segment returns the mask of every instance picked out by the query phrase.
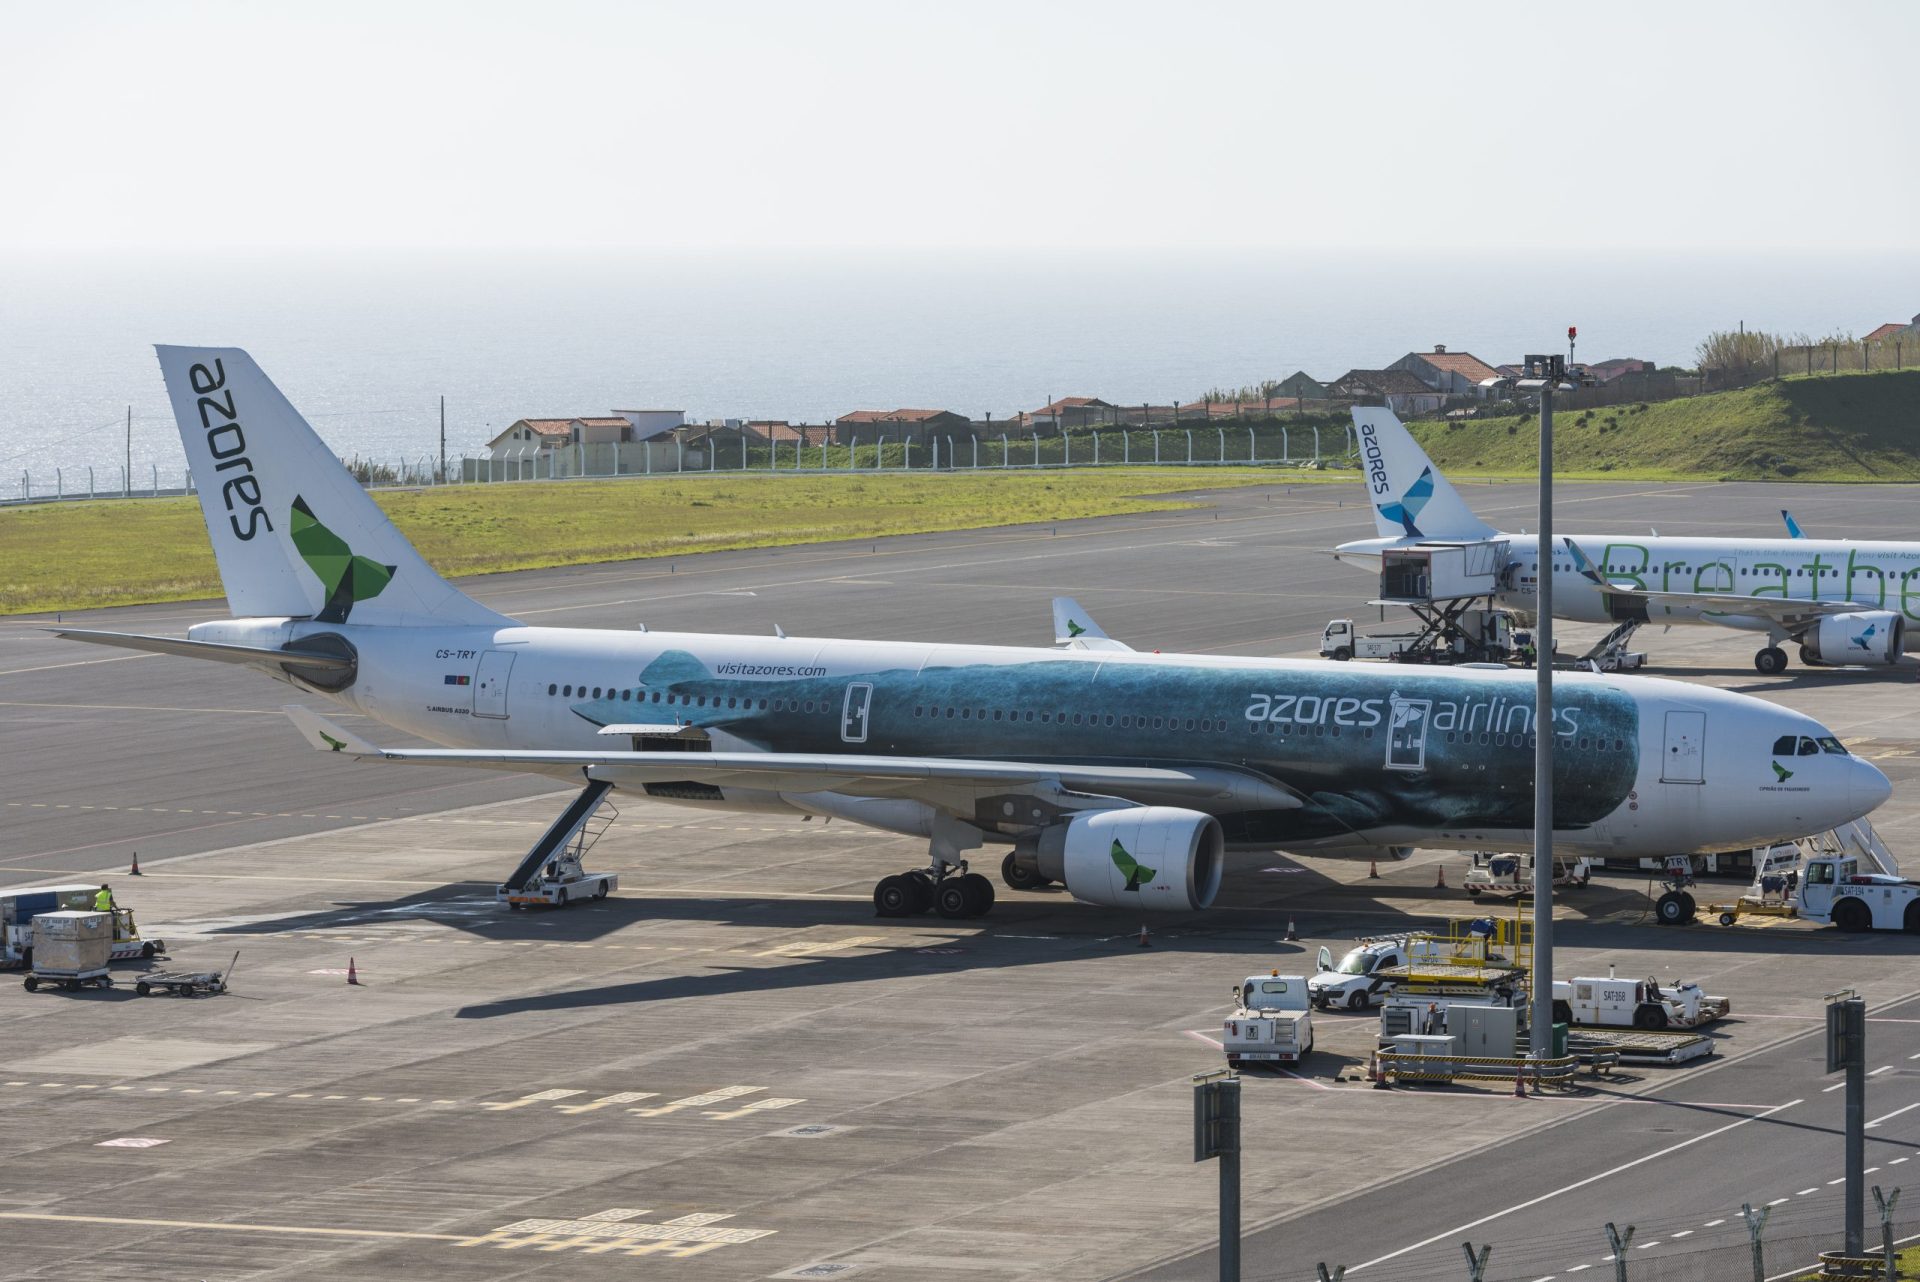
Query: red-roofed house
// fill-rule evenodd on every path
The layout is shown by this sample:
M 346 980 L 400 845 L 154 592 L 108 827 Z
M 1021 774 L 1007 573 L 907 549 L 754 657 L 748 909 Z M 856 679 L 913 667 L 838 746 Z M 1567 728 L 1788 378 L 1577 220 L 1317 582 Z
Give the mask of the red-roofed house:
M 1402 369 L 1368 370 L 1354 369 L 1327 385 L 1329 398 L 1342 400 L 1383 404 L 1402 417 L 1438 411 L 1447 395 L 1430 387 L 1409 371 Z
M 1485 395 L 1480 386 L 1483 380 L 1498 377 L 1495 369 L 1470 353 L 1449 351 L 1444 344 L 1436 344 L 1431 352 L 1412 352 L 1391 364 L 1388 369 L 1410 372 L 1426 386 L 1449 396 Z
M 1057 432 L 1102 426 L 1112 421 L 1116 406 L 1097 398 L 1078 396 L 1058 398 L 1035 410 L 1020 413 L 1015 420 L 1023 431 Z
M 872 443 L 882 439 L 923 444 L 931 437 L 951 438 L 972 437 L 971 421 L 965 416 L 949 410 L 901 408 L 889 411 L 857 410 L 839 416 L 834 423 L 836 441 L 843 444 Z
M 1879 326 L 1864 336 L 1864 341 L 1871 343 L 1897 340 L 1910 335 L 1916 328 L 1920 328 L 1920 316 L 1917 316 L 1913 323 L 1905 324 L 1897 322 L 1891 322 Z
M 1613 358 L 1584 366 L 1585 372 L 1598 383 L 1605 383 L 1624 376 L 1653 374 L 1657 368 L 1652 361 L 1634 358 Z

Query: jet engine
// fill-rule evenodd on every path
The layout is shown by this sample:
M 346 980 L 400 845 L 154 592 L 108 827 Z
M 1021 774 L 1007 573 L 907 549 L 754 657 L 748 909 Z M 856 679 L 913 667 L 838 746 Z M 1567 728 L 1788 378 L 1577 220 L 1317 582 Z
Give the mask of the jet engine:
M 1805 658 L 1828 665 L 1849 666 L 1896 663 L 1903 652 L 1905 618 L 1888 610 L 1830 615 L 1823 618 L 1802 637 Z
M 1222 879 L 1225 843 L 1219 821 L 1204 813 L 1172 807 L 1135 807 L 1080 814 L 1045 833 L 1038 847 L 1039 872 L 1064 884 L 1077 900 L 1107 907 L 1135 907 L 1150 911 L 1182 912 L 1208 908 L 1217 894 Z

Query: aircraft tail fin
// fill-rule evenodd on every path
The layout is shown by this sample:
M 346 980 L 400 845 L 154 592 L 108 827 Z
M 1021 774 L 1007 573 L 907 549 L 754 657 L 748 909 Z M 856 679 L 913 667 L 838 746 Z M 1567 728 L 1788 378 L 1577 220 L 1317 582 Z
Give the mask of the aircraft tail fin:
M 1081 605 L 1072 598 L 1054 597 L 1052 603 L 1056 647 L 1066 649 L 1096 649 L 1129 651 L 1133 648 L 1110 637 Z
M 1470 540 L 1494 537 L 1499 532 L 1478 518 L 1435 466 L 1390 408 L 1354 406 L 1352 412 L 1360 445 L 1360 459 L 1381 538 Z
M 1794 539 L 1802 539 L 1806 537 L 1801 527 L 1788 509 L 1781 509 L 1781 514 L 1790 537 Z
M 156 349 L 230 607 L 236 616 L 309 617 L 325 622 L 376 625 L 465 624 L 496 627 L 513 621 L 476 603 L 441 578 L 411 546 L 351 474 L 243 349 L 161 345 Z

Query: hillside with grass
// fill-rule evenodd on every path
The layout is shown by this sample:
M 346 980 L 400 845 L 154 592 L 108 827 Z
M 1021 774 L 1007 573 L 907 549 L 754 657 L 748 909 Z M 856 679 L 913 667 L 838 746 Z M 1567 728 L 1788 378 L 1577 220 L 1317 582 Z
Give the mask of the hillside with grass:
M 1775 480 L 1869 482 L 1920 481 L 1920 370 L 1790 378 L 1740 390 L 1647 405 L 1630 404 L 1555 413 L 1555 455 L 1558 475 L 1660 479 Z M 1460 422 L 1418 422 L 1409 426 L 1441 469 L 1462 475 L 1519 476 L 1537 471 L 1537 415 L 1530 413 Z

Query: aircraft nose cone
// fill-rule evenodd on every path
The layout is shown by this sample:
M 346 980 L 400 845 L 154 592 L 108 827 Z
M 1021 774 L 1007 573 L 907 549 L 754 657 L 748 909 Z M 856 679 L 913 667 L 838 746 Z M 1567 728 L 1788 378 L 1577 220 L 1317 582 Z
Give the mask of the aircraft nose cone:
M 1873 810 L 1889 799 L 1892 790 L 1890 782 L 1883 772 L 1869 762 L 1855 758 L 1852 762 L 1849 783 L 1849 797 L 1856 811 L 1863 815 Z

